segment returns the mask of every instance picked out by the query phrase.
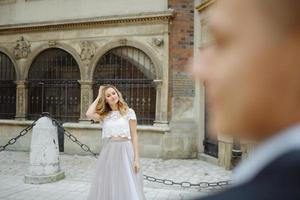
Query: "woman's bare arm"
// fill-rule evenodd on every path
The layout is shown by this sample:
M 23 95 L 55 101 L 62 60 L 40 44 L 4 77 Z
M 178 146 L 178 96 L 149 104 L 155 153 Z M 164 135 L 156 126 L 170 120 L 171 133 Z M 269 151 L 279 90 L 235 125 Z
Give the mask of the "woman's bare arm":
M 101 90 L 102 88 L 100 87 L 98 96 L 97 97 L 94 101 L 89 107 L 86 113 L 87 118 L 91 120 L 97 121 L 101 121 L 102 119 L 100 115 L 96 113 L 96 107 L 101 97 Z
M 140 159 L 139 154 L 138 143 L 137 126 L 137 121 L 135 120 L 129 120 L 131 133 L 133 147 L 134 153 L 134 162 L 136 173 L 139 170 L 140 166 Z

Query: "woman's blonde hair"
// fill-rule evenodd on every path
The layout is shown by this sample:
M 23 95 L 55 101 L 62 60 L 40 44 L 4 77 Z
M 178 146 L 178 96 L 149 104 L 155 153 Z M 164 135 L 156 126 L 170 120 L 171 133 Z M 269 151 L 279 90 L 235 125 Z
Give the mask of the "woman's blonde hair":
M 105 101 L 105 93 L 107 89 L 112 88 L 115 90 L 119 98 L 119 100 L 117 103 L 117 107 L 120 112 L 121 115 L 125 115 L 127 113 L 128 109 L 129 108 L 127 104 L 123 98 L 122 94 L 114 85 L 106 84 L 107 85 L 102 85 L 104 86 L 101 93 L 101 98 L 100 98 L 96 107 L 96 113 L 100 115 L 101 117 L 105 117 L 111 110 L 111 108 L 109 104 Z

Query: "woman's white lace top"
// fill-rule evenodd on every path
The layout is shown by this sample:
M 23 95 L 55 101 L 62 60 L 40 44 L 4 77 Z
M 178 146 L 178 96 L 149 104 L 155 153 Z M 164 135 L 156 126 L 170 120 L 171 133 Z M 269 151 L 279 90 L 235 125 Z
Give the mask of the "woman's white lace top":
M 130 119 L 135 120 L 136 120 L 136 115 L 134 110 L 130 108 L 129 107 L 127 114 L 123 116 L 121 115 L 119 111 L 111 111 L 100 123 L 102 126 L 102 138 L 115 136 L 116 137 L 118 136 L 131 138 L 129 121 Z

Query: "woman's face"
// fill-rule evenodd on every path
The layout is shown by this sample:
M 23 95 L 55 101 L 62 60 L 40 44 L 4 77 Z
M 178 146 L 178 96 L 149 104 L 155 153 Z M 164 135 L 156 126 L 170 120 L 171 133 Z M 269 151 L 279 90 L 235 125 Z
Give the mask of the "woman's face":
M 105 99 L 107 103 L 111 106 L 115 105 L 119 100 L 119 98 L 117 92 L 112 88 L 108 88 L 105 92 Z

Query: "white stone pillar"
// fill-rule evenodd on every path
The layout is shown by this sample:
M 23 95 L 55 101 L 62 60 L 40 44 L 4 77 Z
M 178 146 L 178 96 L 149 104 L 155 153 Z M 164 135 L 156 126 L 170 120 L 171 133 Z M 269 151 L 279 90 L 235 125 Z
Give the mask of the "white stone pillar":
M 65 177 L 64 172 L 60 168 L 59 156 L 58 139 L 57 127 L 53 124 L 51 119 L 47 117 L 42 117 L 37 121 L 35 126 L 33 127 L 31 143 L 30 152 L 30 164 L 28 172 L 25 174 L 24 181 L 25 183 L 38 184 L 53 182 L 63 179 Z

